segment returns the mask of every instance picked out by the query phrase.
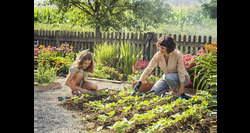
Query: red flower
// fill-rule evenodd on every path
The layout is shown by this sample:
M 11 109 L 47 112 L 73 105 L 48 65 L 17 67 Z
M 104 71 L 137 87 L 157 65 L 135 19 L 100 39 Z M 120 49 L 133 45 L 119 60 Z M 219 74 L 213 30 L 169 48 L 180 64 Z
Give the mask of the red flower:
M 189 82 L 187 85 L 191 85 L 192 83 L 190 79 Z
M 191 63 L 190 66 L 193 67 L 191 66 L 196 66 L 196 63 Z

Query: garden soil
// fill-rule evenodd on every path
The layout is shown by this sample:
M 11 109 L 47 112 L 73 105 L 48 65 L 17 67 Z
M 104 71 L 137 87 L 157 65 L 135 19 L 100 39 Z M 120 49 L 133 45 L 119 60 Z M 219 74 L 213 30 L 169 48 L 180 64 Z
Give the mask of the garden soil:
M 37 133 L 41 132 L 60 133 L 64 132 L 65 133 L 77 133 L 88 132 L 80 129 L 84 127 L 82 126 L 91 126 L 89 125 L 83 125 L 77 122 L 77 119 L 79 115 L 76 112 L 67 110 L 61 106 L 59 106 L 60 102 L 59 100 L 58 102 L 58 97 L 72 96 L 71 95 L 71 89 L 68 87 L 64 85 L 65 81 L 65 77 L 59 77 L 55 82 L 50 84 L 46 86 L 34 86 L 34 132 L 38 132 Z M 88 80 L 98 85 L 98 88 L 102 88 L 117 89 L 123 88 L 123 86 L 128 87 L 126 86 L 131 86 L 131 84 L 124 83 L 120 83 L 120 84 L 108 82 L 92 80 Z

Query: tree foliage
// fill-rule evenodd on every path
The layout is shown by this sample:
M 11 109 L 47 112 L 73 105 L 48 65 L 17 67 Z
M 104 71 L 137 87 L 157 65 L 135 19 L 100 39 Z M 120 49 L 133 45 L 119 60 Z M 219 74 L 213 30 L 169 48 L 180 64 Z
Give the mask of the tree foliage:
M 208 12 L 210 16 L 210 18 L 214 19 L 217 18 L 217 0 L 212 0 L 208 3 L 206 2 L 202 2 L 202 6 L 200 7 L 202 7 L 204 11 Z
M 106 31 L 112 28 L 119 31 L 122 27 L 126 27 L 130 29 L 133 28 L 138 31 L 141 31 L 146 29 L 148 25 L 156 26 L 164 21 L 164 18 L 168 16 L 171 9 L 169 5 L 162 0 L 49 0 L 43 4 L 48 5 L 56 5 L 59 12 L 67 12 L 75 8 L 81 9 L 81 13 L 85 18 L 86 25 L 88 25 L 91 27 L 96 28 L 96 32 L 99 33 L 101 29 Z

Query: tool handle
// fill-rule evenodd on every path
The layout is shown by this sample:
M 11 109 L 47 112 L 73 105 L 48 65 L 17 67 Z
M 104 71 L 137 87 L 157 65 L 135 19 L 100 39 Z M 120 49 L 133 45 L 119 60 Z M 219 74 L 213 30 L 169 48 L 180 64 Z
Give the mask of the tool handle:
M 150 49 L 149 44 L 150 46 L 150 41 L 148 41 L 147 44 L 145 56 L 145 59 L 148 55 L 149 49 Z
M 138 92 L 142 83 L 140 80 L 134 87 L 134 90 L 132 94 L 131 95 L 132 97 L 137 90 Z
M 132 94 L 129 96 L 133 96 L 136 91 L 135 89 Z

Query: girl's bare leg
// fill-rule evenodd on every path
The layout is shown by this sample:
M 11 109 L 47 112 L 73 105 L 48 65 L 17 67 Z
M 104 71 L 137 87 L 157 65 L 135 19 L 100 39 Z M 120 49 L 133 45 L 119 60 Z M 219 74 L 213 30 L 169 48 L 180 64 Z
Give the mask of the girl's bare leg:
M 78 72 L 71 81 L 72 84 L 76 86 L 79 86 L 81 82 L 81 81 L 83 78 L 83 73 L 79 72 Z M 76 89 L 71 88 L 72 90 L 72 95 Z
M 90 90 L 92 90 L 96 91 L 98 88 L 99 87 L 95 84 L 89 81 L 84 81 L 81 87 L 82 88 Z

